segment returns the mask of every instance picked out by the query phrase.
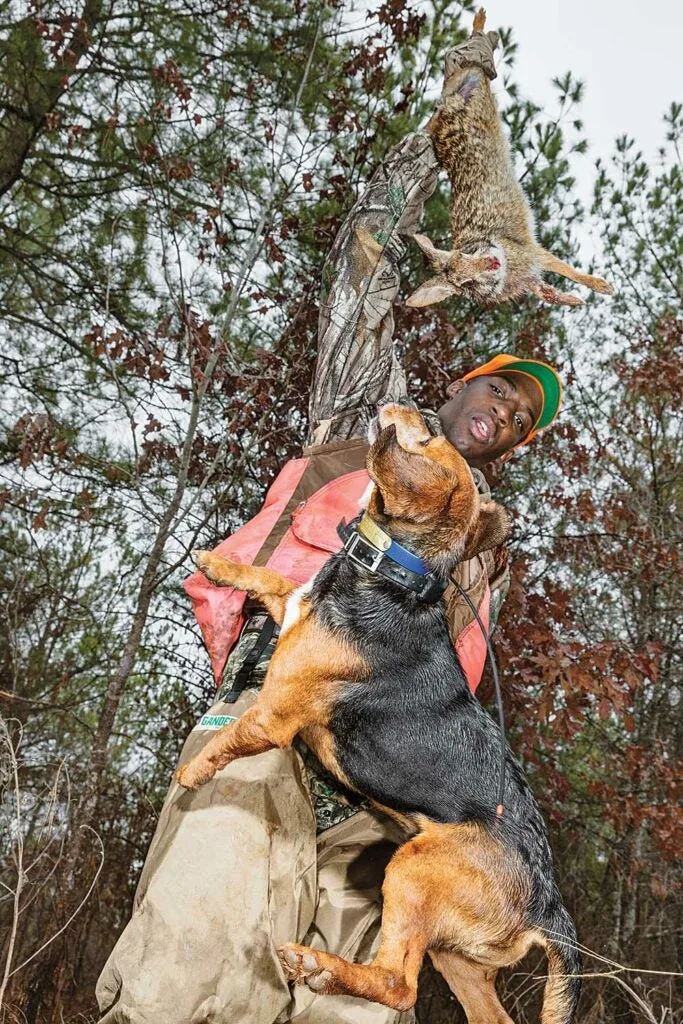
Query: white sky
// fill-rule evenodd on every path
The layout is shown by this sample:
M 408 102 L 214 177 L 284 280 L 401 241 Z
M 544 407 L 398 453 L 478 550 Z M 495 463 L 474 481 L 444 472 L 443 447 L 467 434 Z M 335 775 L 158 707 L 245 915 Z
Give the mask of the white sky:
M 681 40 L 683 36 L 683 3 L 679 0 L 659 0 L 651 6 L 635 0 L 523 0 L 485 0 L 488 27 L 511 26 L 518 45 L 514 76 L 524 94 L 553 114 L 556 110 L 551 79 L 569 70 L 586 84 L 580 111 L 589 145 L 588 157 L 576 164 L 577 190 L 584 202 L 589 198 L 593 163 L 598 156 L 609 157 L 616 137 L 625 133 L 633 137 L 649 162 L 654 163 L 665 133 L 662 116 L 673 101 L 683 101 L 683 62 L 681 58 Z

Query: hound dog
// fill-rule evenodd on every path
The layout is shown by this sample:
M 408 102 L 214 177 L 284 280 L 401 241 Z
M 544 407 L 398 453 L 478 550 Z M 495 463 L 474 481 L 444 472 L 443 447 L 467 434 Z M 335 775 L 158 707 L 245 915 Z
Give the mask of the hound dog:
M 495 503 L 481 504 L 468 464 L 444 437 L 433 437 L 416 410 L 390 404 L 379 411 L 379 432 L 368 454 L 367 467 L 373 486 L 362 520 L 349 531 L 344 548 L 332 556 L 310 582 L 301 588 L 269 569 L 234 563 L 207 552 L 195 552 L 195 563 L 215 585 L 238 587 L 263 604 L 282 629 L 258 700 L 240 719 L 219 731 L 196 757 L 176 771 L 179 784 L 194 790 L 235 759 L 286 746 L 299 734 L 329 771 L 347 787 L 362 794 L 401 823 L 407 837 L 388 864 L 383 885 L 382 942 L 372 964 L 351 963 L 334 954 L 290 943 L 277 951 L 287 976 L 321 993 L 347 993 L 403 1010 L 415 1004 L 419 971 L 427 951 L 465 1009 L 470 1024 L 512 1024 L 497 997 L 494 983 L 498 969 L 518 962 L 534 944 L 545 948 L 549 964 L 541 1024 L 567 1024 L 574 1019 L 579 987 L 575 929 L 555 883 L 545 823 L 521 769 L 492 718 L 470 692 L 449 637 L 441 595 L 457 560 L 500 543 L 507 534 L 507 516 Z M 500 754 L 505 758 L 504 811 L 495 806 Z

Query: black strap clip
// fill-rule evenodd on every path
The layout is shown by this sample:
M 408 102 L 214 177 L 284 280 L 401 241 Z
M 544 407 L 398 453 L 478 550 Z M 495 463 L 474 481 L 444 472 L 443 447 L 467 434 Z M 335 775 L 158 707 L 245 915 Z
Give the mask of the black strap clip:
M 253 628 L 249 624 L 259 617 L 263 618 L 263 624 L 253 646 L 247 654 L 233 681 L 232 687 L 226 696 L 221 698 L 226 703 L 231 704 L 235 703 L 245 689 L 254 668 L 273 637 L 279 636 L 280 630 L 271 616 L 265 614 L 261 616 L 252 616 L 245 624 L 245 629 Z

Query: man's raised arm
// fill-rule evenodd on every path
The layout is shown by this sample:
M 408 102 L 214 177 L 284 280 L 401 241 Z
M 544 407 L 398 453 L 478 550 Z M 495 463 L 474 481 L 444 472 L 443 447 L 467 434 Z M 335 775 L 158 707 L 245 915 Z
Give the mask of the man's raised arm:
M 345 220 L 328 255 L 323 271 L 318 338 L 318 356 L 312 387 L 309 411 L 310 425 L 309 444 L 320 444 L 364 436 L 369 418 L 373 416 L 378 402 L 400 400 L 406 393 L 405 375 L 394 351 L 392 306 L 400 285 L 399 262 L 406 249 L 402 237 L 411 237 L 418 228 L 425 203 L 435 189 L 438 166 L 430 135 L 423 130 L 407 136 L 385 157 Z M 497 40 L 496 34 L 479 32 L 446 55 L 446 82 L 459 63 L 480 64 L 490 79 L 496 76 L 492 57 Z M 440 102 L 449 103 L 446 88 Z
M 425 202 L 434 190 L 438 168 L 429 134 L 413 133 L 401 141 L 382 162 L 342 225 L 323 268 L 318 354 L 311 395 L 309 444 L 319 444 L 362 436 L 378 402 L 399 399 L 406 393 L 405 375 L 393 349 L 393 305 L 400 283 L 398 264 L 406 249 L 400 236 L 410 236 L 417 230 Z

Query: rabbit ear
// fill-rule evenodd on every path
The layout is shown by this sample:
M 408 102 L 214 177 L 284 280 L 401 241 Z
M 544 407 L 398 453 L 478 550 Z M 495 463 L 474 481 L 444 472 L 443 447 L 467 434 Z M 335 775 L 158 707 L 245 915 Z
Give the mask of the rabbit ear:
M 427 258 L 431 263 L 435 270 L 440 271 L 446 271 L 454 254 L 452 251 L 441 250 L 436 248 L 428 237 L 420 234 L 415 234 L 413 237 Z
M 419 286 L 409 297 L 406 301 L 406 304 L 411 307 L 423 307 L 431 305 L 441 301 L 455 294 L 457 290 L 444 276 L 438 276 L 428 280 Z
M 604 294 L 613 294 L 614 290 L 613 286 L 603 279 L 596 276 L 583 274 L 542 247 L 538 247 L 537 251 L 538 263 L 542 270 L 554 273 L 576 282 L 594 291 Z
M 572 306 L 579 306 L 584 305 L 583 300 L 578 296 L 572 293 L 562 292 L 550 285 L 540 280 L 533 280 L 528 283 L 528 290 L 542 300 L 548 303 Z

